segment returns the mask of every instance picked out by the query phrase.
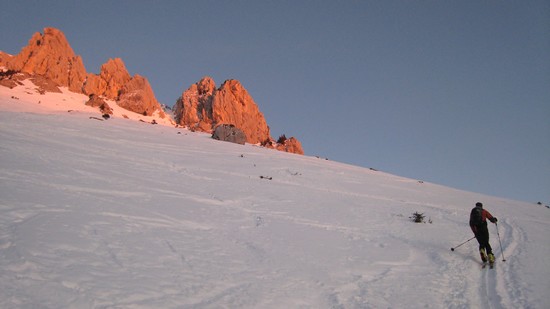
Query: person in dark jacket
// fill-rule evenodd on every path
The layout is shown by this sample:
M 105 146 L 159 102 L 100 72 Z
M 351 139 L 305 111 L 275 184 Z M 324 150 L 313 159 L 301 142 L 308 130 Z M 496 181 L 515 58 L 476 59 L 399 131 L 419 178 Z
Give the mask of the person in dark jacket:
M 489 261 L 490 265 L 494 263 L 495 259 L 492 249 L 489 242 L 489 234 L 487 226 L 487 220 L 495 224 L 498 222 L 497 218 L 492 216 L 490 212 L 484 209 L 483 210 L 483 205 L 481 202 L 477 202 L 471 212 L 470 216 L 470 220 L 469 224 L 479 244 L 479 250 L 481 258 L 484 263 Z

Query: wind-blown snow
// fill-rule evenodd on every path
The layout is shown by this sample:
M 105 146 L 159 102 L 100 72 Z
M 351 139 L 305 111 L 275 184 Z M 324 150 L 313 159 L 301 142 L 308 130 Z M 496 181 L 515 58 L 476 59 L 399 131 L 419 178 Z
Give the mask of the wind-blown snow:
M 33 109 L 39 101 L 56 100 L 32 94 L 23 98 L 15 91 L 0 86 L 0 308 L 548 308 L 550 304 L 550 247 L 550 210 L 542 206 L 477 194 L 321 159 L 285 153 L 249 145 L 244 146 L 212 140 L 208 134 L 117 118 L 102 122 L 89 117 L 99 115 L 92 109 L 81 109 L 84 99 L 71 100 L 66 92 L 64 98 L 72 110 Z M 469 211 L 478 200 L 497 218 L 503 253 L 499 245 L 496 225 L 490 224 L 491 242 L 498 260 L 495 269 L 481 269 L 475 239 L 453 251 L 449 249 L 473 236 L 467 224 Z M 418 210 L 434 223 L 414 224 L 408 217 Z

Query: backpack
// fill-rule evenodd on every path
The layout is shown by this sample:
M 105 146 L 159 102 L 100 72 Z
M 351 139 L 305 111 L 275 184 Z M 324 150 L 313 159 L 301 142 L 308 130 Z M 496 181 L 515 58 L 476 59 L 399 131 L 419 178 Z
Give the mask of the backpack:
M 470 216 L 470 225 L 477 226 L 479 226 L 483 224 L 482 213 L 483 209 L 478 207 L 476 207 L 472 209 Z

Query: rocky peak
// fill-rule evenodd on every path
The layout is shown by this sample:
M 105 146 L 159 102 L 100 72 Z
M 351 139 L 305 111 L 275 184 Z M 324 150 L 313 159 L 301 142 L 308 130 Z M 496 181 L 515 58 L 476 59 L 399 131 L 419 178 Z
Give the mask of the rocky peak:
M 261 143 L 272 138 L 270 136 L 269 128 L 263 115 L 254 101 L 246 89 L 242 86 L 240 82 L 236 80 L 226 80 L 214 94 L 212 102 L 212 118 L 214 123 L 219 124 L 225 123 L 234 125 L 242 130 L 247 135 L 247 142 L 252 144 Z
M 256 104 L 243 86 L 236 80 L 228 80 L 222 84 L 221 88 L 217 89 L 215 83 L 211 77 L 205 77 L 187 89 L 177 101 L 174 109 L 176 122 L 183 126 L 187 126 L 194 130 L 210 132 L 218 125 L 223 124 L 231 124 L 243 131 L 247 138 L 247 142 L 254 144 L 263 142 L 270 139 L 269 130 L 264 117 L 260 112 Z
M 164 111 L 157 100 L 147 79 L 139 75 L 131 76 L 120 58 L 109 59 L 102 67 L 99 74 L 87 73 L 80 56 L 76 56 L 62 31 L 54 28 L 45 28 L 43 34 L 35 33 L 18 55 L 13 56 L 0 51 L 0 68 L 2 68 L 1 85 L 13 87 L 22 83 L 18 79 L 31 78 L 39 88 L 39 93 L 59 91 L 58 86 L 68 87 L 70 91 L 89 95 L 90 99 L 88 105 L 100 107 L 108 111 L 108 106 L 102 99 L 114 100 L 119 106 L 133 112 L 148 116 L 158 113 L 161 118 L 165 117 Z M 242 131 L 246 136 L 246 141 L 251 144 L 258 144 L 284 151 L 304 154 L 297 139 L 291 138 L 283 143 L 275 143 L 270 134 L 265 118 L 248 92 L 239 81 L 233 79 L 227 80 L 217 89 L 213 78 L 205 77 L 184 91 L 174 107 L 174 111 L 176 123 L 194 130 L 212 133 L 214 128 L 223 124 L 232 125 Z
M 75 54 L 62 31 L 54 28 L 44 28 L 44 34 L 35 33 L 29 41 L 28 45 L 22 49 L 18 55 L 12 56 L 5 53 L 0 53 L 0 65 L 12 71 L 29 74 L 39 80 L 46 79 L 41 84 L 51 86 L 44 91 L 54 88 L 46 82 L 50 81 L 59 86 L 69 87 L 69 91 L 91 95 L 101 96 L 116 101 L 118 105 L 133 112 L 149 116 L 158 110 L 160 117 L 165 118 L 164 111 L 156 99 L 152 89 L 146 78 L 138 75 L 131 77 L 126 68 L 124 63 L 120 58 L 110 59 L 102 66 L 99 75 L 86 72 L 81 57 Z
M 116 101 L 118 105 L 126 109 L 143 115 L 150 116 L 158 110 L 162 119 L 165 115 L 155 96 L 153 91 L 147 79 L 141 75 L 130 76 L 123 61 L 119 58 L 109 59 L 106 63 L 102 65 L 99 75 L 89 73 L 83 88 L 83 92 L 88 95 L 99 95 Z
M 196 84 L 197 86 L 198 94 L 202 96 L 207 95 L 212 95 L 215 89 L 216 89 L 216 85 L 213 79 L 209 77 L 204 77 Z
M 106 63 L 101 66 L 100 75 L 92 74 L 88 74 L 83 90 L 87 94 L 93 94 L 105 96 L 107 98 L 113 100 L 117 100 L 120 92 L 124 85 L 130 81 L 131 77 L 127 70 L 123 61 L 119 58 L 109 59 Z
M 8 63 L 13 60 L 13 56 L 2 51 L 0 51 L 0 69 L 3 68 L 8 69 Z
M 215 82 L 209 77 L 203 77 L 200 81 L 190 86 L 187 90 L 183 92 L 181 97 L 177 101 L 174 107 L 175 120 L 177 124 L 188 127 L 192 130 L 196 130 L 206 132 L 211 132 L 214 128 L 212 117 L 212 98 L 216 88 Z
M 53 28 L 44 28 L 44 34 L 36 33 L 31 37 L 27 46 L 23 48 L 19 54 L 13 58 L 9 60 L 8 69 L 27 73 L 40 75 L 50 79 L 60 86 L 65 86 L 74 92 L 81 92 L 82 87 L 86 76 L 86 71 L 80 56 L 75 55 L 65 36 L 60 30 Z
M 263 115 L 248 92 L 239 81 L 231 79 L 225 81 L 217 90 L 214 80 L 209 77 L 203 77 L 200 81 L 190 86 L 177 101 L 174 107 L 175 120 L 177 124 L 188 127 L 192 130 L 196 130 L 210 133 L 221 124 L 233 125 L 245 134 L 247 143 L 260 144 L 283 151 L 304 154 L 300 144 L 295 138 L 288 139 L 284 144 L 274 142 L 270 135 L 269 128 Z

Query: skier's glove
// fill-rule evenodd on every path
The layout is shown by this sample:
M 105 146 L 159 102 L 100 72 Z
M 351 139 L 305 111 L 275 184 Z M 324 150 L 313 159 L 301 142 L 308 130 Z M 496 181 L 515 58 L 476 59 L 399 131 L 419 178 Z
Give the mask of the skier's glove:
M 494 217 L 489 220 L 493 223 L 497 223 L 497 221 L 498 221 L 496 217 Z

